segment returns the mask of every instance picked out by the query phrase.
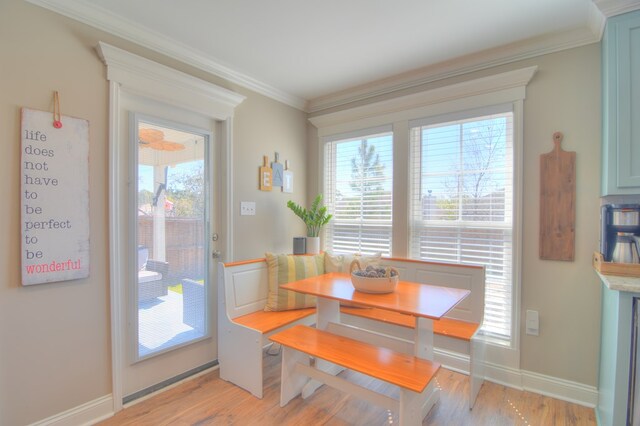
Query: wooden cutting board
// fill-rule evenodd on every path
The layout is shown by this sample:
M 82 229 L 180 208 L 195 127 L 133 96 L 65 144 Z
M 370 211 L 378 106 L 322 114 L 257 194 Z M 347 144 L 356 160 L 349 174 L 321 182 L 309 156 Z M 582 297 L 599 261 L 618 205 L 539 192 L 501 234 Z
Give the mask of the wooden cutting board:
M 269 167 L 268 158 L 267 156 L 263 156 L 263 166 L 259 168 L 259 189 L 263 191 L 272 191 L 272 169 Z
M 540 155 L 540 220 L 539 243 L 539 255 L 541 259 L 552 260 L 573 261 L 575 249 L 575 218 L 576 212 L 575 208 L 576 190 L 576 153 L 563 151 L 561 147 L 563 136 L 559 131 L 553 134 L 554 148 L 550 153 Z

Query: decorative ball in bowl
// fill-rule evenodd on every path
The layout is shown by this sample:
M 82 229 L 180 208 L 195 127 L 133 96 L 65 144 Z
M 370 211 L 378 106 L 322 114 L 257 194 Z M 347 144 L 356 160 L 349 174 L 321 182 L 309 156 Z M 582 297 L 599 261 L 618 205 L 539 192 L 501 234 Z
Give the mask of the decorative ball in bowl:
M 394 291 L 399 280 L 399 275 L 397 270 L 392 267 L 381 268 L 370 265 L 363 269 L 357 259 L 352 262 L 350 269 L 352 285 L 358 291 L 366 293 L 380 294 L 389 293 Z

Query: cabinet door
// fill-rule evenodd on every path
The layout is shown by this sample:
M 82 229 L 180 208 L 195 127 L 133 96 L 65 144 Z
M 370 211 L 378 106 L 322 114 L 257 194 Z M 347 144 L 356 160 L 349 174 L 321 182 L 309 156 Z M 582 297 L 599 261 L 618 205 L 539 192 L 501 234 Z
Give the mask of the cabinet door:
M 636 14 L 634 19 L 622 21 L 618 26 L 618 75 L 619 79 L 618 86 L 618 186 L 622 188 L 631 187 L 640 187 L 640 14 Z
M 603 46 L 603 163 L 603 194 L 640 194 L 640 12 L 634 12 L 612 18 L 608 21 Z

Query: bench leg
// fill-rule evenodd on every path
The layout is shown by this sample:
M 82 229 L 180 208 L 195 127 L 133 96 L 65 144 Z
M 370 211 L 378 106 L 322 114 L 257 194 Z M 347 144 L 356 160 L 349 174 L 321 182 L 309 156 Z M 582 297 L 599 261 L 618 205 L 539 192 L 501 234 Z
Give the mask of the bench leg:
M 470 345 L 470 373 L 469 378 L 470 382 L 469 409 L 471 410 L 474 405 L 481 387 L 484 381 L 484 370 L 485 348 L 484 342 L 475 335 L 471 338 Z
M 230 327 L 222 329 L 223 334 L 220 338 L 219 354 L 220 372 L 220 378 L 235 384 L 248 391 L 258 398 L 262 399 L 263 395 L 263 374 L 262 335 L 256 331 L 242 327 Z
M 281 393 L 280 406 L 283 407 L 290 401 L 302 392 L 302 389 L 309 380 L 307 376 L 297 371 L 296 365 L 299 364 L 310 366 L 310 357 L 303 353 L 287 347 L 283 346 L 282 351 L 281 382 Z
M 417 426 L 422 424 L 422 421 L 436 402 L 439 396 L 439 390 L 434 385 L 432 380 L 422 393 L 418 393 L 404 389 L 400 389 L 399 408 L 399 424 L 402 426 Z

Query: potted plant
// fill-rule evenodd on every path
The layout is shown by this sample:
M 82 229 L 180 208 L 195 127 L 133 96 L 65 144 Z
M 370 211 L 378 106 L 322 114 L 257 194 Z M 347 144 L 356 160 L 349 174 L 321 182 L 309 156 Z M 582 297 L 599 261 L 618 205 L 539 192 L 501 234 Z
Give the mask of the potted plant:
M 322 194 L 318 194 L 314 200 L 309 210 L 299 205 L 291 200 L 287 201 L 287 207 L 291 209 L 296 215 L 302 219 L 306 226 L 307 230 L 306 252 L 309 254 L 317 254 L 320 250 L 319 233 L 321 228 L 329 222 L 332 217 L 332 214 L 327 214 L 327 210 L 326 206 L 321 206 L 322 198 Z

